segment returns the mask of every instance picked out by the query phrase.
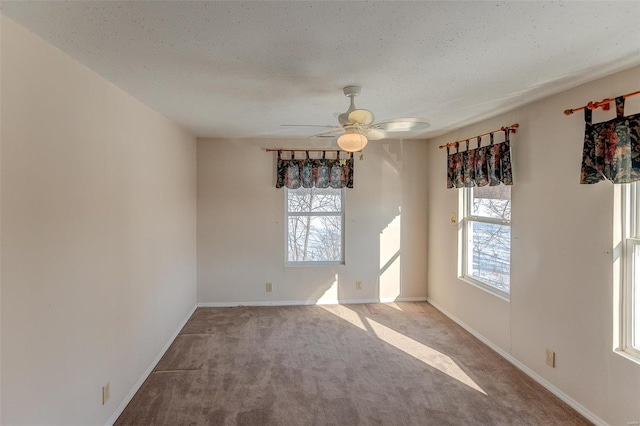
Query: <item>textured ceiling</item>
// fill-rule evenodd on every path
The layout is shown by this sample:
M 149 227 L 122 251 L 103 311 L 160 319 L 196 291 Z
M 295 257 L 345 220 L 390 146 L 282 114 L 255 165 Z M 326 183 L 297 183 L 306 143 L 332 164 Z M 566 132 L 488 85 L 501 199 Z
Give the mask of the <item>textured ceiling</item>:
M 406 117 L 427 117 L 432 127 L 412 137 L 429 137 L 477 121 L 585 82 L 640 63 L 640 1 L 627 2 L 349 2 L 107 2 L 87 1 L 65 2 L 2 2 L 2 13 L 54 45 L 165 116 L 201 137 L 305 137 L 321 130 L 306 128 L 282 128 L 280 124 L 337 124 L 337 114 L 348 109 L 348 99 L 342 95 L 342 86 L 356 84 L 364 88 L 355 105 L 372 110 L 378 120 Z

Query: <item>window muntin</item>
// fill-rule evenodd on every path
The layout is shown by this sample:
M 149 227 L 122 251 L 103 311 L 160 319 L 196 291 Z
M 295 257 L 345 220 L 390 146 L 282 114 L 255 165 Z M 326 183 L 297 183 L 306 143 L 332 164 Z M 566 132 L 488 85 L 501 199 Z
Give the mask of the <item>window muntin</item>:
M 501 297 L 508 298 L 510 291 L 511 224 L 511 187 L 501 184 L 497 186 L 491 186 L 463 188 L 462 206 L 463 218 L 462 229 L 461 268 L 461 278 Z
M 286 237 L 286 264 L 290 265 L 321 264 L 344 264 L 344 202 L 345 190 L 332 188 L 299 188 L 297 189 L 286 189 Z
M 625 263 L 620 296 L 622 306 L 620 322 L 621 338 L 621 349 L 628 354 L 640 361 L 640 184 L 637 182 L 626 185 L 624 189 L 623 204 L 625 217 L 623 231 L 625 243 L 624 247 L 625 253 L 623 257 Z

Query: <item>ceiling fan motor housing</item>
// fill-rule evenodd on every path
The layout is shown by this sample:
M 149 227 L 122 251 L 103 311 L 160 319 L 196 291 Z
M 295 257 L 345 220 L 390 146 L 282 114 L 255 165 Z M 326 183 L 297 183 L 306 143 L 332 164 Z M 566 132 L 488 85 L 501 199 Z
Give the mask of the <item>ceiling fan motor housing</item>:
M 343 88 L 343 92 L 346 97 L 350 97 L 359 95 L 361 92 L 361 87 L 359 86 L 347 86 Z
M 350 105 L 349 109 L 345 112 L 339 115 L 338 120 L 341 126 L 345 126 L 353 124 L 349 119 L 349 114 L 356 109 L 354 101 L 354 97 L 361 93 L 361 86 L 347 86 L 343 88 L 343 92 L 345 96 L 350 98 Z

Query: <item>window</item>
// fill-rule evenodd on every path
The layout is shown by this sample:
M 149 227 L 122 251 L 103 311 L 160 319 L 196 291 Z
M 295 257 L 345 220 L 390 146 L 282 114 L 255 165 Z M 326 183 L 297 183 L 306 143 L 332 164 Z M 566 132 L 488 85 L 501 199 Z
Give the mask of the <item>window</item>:
M 344 204 L 345 190 L 332 188 L 315 188 L 286 189 L 286 261 L 287 265 L 322 264 L 344 264 Z
M 623 185 L 623 210 L 625 217 L 622 228 L 624 240 L 622 262 L 624 270 L 622 281 L 620 297 L 621 302 L 621 349 L 628 354 L 640 360 L 640 182 Z
M 489 186 L 466 188 L 462 189 L 462 220 L 460 254 L 460 277 L 469 282 L 508 300 L 510 289 L 511 220 L 511 187 L 501 184 L 497 186 Z

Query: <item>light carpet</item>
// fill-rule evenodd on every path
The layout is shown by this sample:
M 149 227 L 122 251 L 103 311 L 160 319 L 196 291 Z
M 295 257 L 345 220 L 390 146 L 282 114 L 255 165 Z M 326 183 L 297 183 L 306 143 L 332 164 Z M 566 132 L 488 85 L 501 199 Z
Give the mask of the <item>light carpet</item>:
M 571 408 L 426 302 L 405 303 L 315 306 L 198 308 L 117 421 L 116 425 L 522 425 L 586 425 L 590 423 Z

